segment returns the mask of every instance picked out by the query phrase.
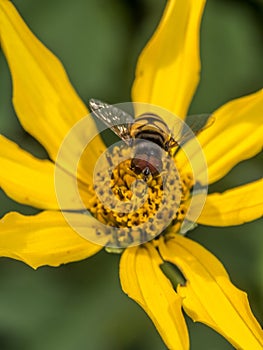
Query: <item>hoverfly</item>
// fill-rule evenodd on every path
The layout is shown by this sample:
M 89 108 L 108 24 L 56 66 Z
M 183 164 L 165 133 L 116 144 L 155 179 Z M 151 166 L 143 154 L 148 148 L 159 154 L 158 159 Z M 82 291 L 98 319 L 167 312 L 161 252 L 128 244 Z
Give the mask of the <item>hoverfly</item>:
M 138 174 L 143 174 L 146 179 L 149 175 L 156 176 L 161 172 L 163 167 L 162 158 L 162 149 L 167 152 L 178 145 L 171 135 L 171 133 L 166 123 L 156 114 L 146 113 L 135 119 L 129 114 L 122 110 L 116 107 L 98 100 L 92 99 L 89 102 L 89 106 L 92 113 L 103 122 L 120 138 L 129 146 L 134 146 L 134 156 L 131 161 L 131 167 L 134 172 Z
M 128 113 L 114 106 L 95 99 L 90 99 L 89 103 L 89 107 L 92 113 L 105 124 L 120 138 L 129 146 L 134 146 L 134 156 L 131 161 L 131 167 L 134 172 L 138 174 L 143 174 L 146 180 L 150 175 L 155 176 L 161 173 L 163 169 L 162 154 L 162 149 L 169 154 L 172 149 L 179 146 L 178 142 L 173 137 L 169 128 L 162 118 L 155 114 L 149 113 L 144 113 L 135 119 Z M 207 121 L 208 115 L 202 115 Z M 199 131 L 203 129 L 200 127 Z

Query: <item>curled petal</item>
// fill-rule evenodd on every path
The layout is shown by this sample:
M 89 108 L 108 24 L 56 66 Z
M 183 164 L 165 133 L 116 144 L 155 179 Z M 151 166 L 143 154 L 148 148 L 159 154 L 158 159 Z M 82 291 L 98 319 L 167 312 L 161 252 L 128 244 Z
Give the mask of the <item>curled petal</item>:
M 189 344 L 188 333 L 181 309 L 181 300 L 174 290 L 171 284 L 162 272 L 159 266 L 163 262 L 153 245 L 149 243 L 144 246 L 140 246 L 126 249 L 121 257 L 120 268 L 120 278 L 123 291 L 131 298 L 137 302 L 146 312 L 152 320 L 163 339 L 169 349 L 189 349 Z
M 159 247 L 163 259 L 176 265 L 183 273 L 187 281 L 186 286 L 179 286 L 177 289 L 178 294 L 183 298 L 183 307 L 187 314 L 195 321 L 201 322 L 211 327 L 221 334 L 237 349 L 255 349 L 260 350 L 263 346 L 263 333 L 260 326 L 253 315 L 250 309 L 246 294 L 242 291 L 236 288 L 231 282 L 222 264 L 213 255 L 200 245 L 182 236 L 177 235 L 166 242 L 162 241 Z

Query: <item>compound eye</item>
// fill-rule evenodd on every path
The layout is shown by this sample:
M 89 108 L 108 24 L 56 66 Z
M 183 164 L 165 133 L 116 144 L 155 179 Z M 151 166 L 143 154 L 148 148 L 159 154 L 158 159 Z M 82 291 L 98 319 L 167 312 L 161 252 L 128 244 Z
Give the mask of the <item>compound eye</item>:
M 142 172 L 144 174 L 142 175 L 149 176 L 150 174 L 150 170 L 147 166 L 146 168 L 144 168 Z

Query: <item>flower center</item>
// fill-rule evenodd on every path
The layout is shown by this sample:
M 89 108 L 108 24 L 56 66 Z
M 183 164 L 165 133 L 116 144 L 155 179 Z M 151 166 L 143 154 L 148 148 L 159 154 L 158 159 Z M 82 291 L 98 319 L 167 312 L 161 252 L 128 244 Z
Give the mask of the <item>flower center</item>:
M 163 168 L 162 172 L 152 175 L 152 172 L 146 176 L 144 172 L 139 173 L 133 169 L 134 158 L 132 158 L 128 147 L 119 147 L 115 146 L 110 154 L 106 154 L 103 162 L 101 162 L 99 168 L 95 169 L 93 190 L 94 194 L 88 205 L 88 209 L 103 225 L 103 230 L 97 229 L 97 235 L 108 235 L 110 246 L 125 247 L 132 245 L 140 244 L 153 239 L 161 234 L 165 234 L 165 229 L 169 226 L 174 226 L 174 232 L 178 232 L 187 212 L 188 203 L 191 196 L 191 190 L 193 187 L 193 179 L 191 174 L 180 174 L 176 168 L 174 160 L 168 155 L 162 161 Z M 111 230 L 114 226 L 115 230 Z

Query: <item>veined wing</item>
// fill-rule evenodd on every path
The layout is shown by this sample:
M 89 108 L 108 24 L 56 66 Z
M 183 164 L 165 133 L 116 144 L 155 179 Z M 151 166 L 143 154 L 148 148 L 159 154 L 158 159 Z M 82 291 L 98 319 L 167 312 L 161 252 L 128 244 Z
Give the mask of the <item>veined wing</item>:
M 196 115 L 191 115 L 187 116 L 186 122 L 195 134 L 197 134 L 204 130 L 208 128 L 214 123 L 215 119 L 211 114 L 198 114 Z
M 197 135 L 202 131 L 208 128 L 214 123 L 215 119 L 211 114 L 199 114 L 197 115 L 193 115 L 187 116 L 186 121 L 187 126 L 183 126 L 180 137 L 180 145 L 181 145 L 188 141 L 192 138 Z
M 129 145 L 131 140 L 130 133 L 131 126 L 134 122 L 134 118 L 129 114 L 122 110 L 114 106 L 101 101 L 96 99 L 90 99 L 89 103 L 89 107 L 93 115 L 94 115 L 105 124 L 119 137 L 125 142 Z

